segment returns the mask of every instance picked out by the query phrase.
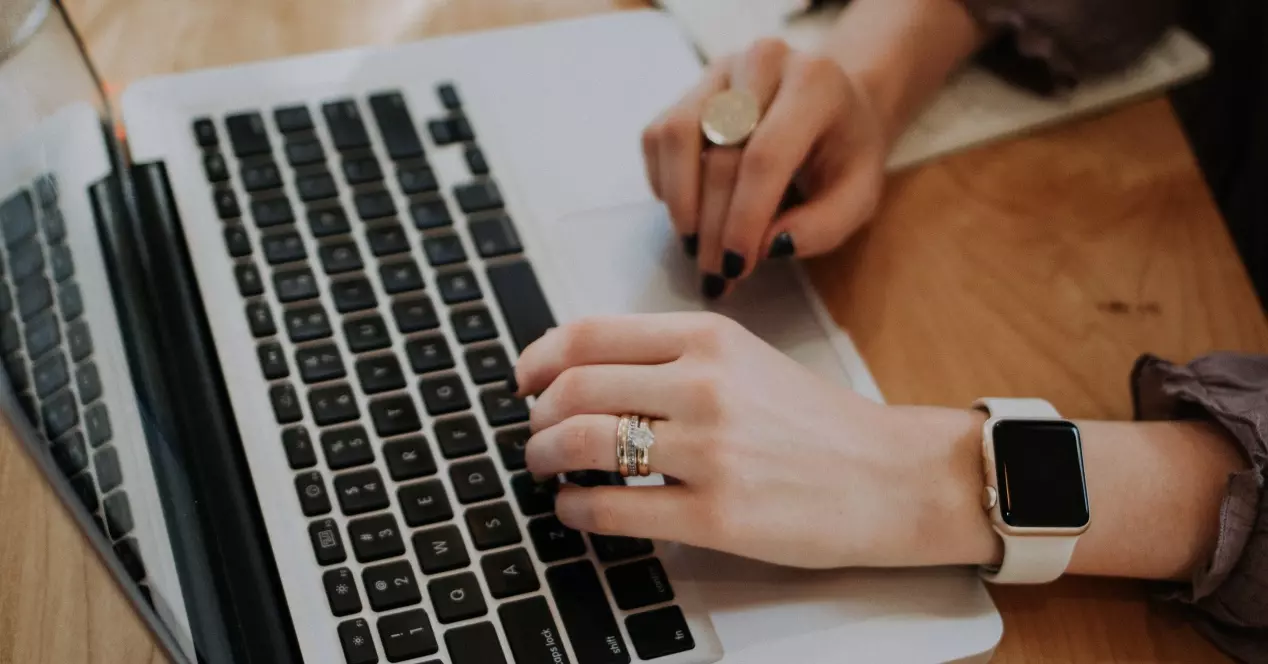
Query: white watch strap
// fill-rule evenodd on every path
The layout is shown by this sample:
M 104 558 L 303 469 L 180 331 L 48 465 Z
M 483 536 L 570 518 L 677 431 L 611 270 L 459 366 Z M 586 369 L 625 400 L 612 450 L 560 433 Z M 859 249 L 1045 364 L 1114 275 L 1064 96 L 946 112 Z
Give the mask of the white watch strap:
M 1040 584 L 1050 582 L 1060 577 L 1068 566 L 1079 536 L 1059 535 L 1010 535 L 996 529 L 1004 543 L 1004 555 L 999 568 L 984 566 L 979 569 L 981 576 L 990 582 L 1004 584 Z M 983 398 L 974 403 L 974 407 L 987 411 L 991 418 L 1046 419 L 1062 419 L 1057 410 L 1045 400 L 1032 398 Z

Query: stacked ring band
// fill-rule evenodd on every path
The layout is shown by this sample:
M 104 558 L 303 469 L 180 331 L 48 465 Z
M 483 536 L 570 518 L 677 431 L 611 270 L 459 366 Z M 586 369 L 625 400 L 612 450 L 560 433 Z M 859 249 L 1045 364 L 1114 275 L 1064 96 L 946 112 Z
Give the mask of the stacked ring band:
M 616 452 L 618 469 L 623 477 L 637 476 L 645 477 L 651 474 L 650 463 L 650 448 L 655 440 L 650 428 L 650 420 L 636 415 L 626 415 L 621 417 L 618 423 Z

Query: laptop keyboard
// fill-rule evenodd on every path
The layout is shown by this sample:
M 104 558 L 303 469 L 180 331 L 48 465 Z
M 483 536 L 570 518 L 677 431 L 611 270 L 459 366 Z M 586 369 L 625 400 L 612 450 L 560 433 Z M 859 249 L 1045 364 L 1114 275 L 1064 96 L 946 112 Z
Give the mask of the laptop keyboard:
M 76 277 L 74 257 L 66 241 L 66 224 L 59 205 L 60 193 L 56 178 L 45 174 L 0 203 L 0 233 L 3 237 L 3 259 L 0 263 L 0 345 L 3 351 L 3 366 L 29 420 L 49 441 L 51 455 L 102 532 L 108 537 L 130 577 L 141 583 L 147 576 L 134 531 L 134 519 L 125 484 L 97 362 L 90 325 L 84 313 L 84 302 Z
M 417 124 L 400 92 L 334 100 L 312 107 L 300 104 L 193 121 L 193 128 L 247 321 L 289 466 L 296 502 L 309 522 L 294 527 L 297 538 L 307 531 L 329 605 L 347 664 L 432 661 L 443 650 L 452 664 L 558 663 L 571 661 L 561 642 L 566 639 L 580 664 L 622 664 L 690 651 L 695 642 L 650 540 L 583 535 L 564 526 L 552 515 L 558 482 L 536 483 L 524 469 L 529 407 L 504 386 L 513 369 L 508 348 L 522 350 L 555 323 L 455 85 L 443 84 L 436 90 L 446 115 Z M 465 182 L 442 182 L 428 161 L 418 126 L 442 149 L 458 150 L 472 177 Z M 570 478 L 584 485 L 620 484 L 619 474 L 589 472 Z M 485 293 L 475 271 L 481 270 L 492 292 Z M 478 417 L 493 431 L 491 447 Z M 495 307 L 508 333 L 500 334 Z M 630 644 L 617 624 L 623 618 Z

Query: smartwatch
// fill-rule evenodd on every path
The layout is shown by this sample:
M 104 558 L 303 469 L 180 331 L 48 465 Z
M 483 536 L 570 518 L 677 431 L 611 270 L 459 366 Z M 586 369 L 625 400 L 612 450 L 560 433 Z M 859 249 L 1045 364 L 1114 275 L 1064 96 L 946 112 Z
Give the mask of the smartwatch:
M 983 505 L 990 515 L 994 529 L 1003 540 L 1004 554 L 1000 566 L 983 566 L 979 572 L 989 582 L 1011 584 L 1039 584 L 1056 580 L 1066 570 L 1079 537 L 1089 526 L 1090 514 L 1079 429 L 1075 424 L 1062 418 L 1051 404 L 1041 399 L 1005 399 L 988 398 L 977 400 L 973 407 L 987 412 L 989 417 L 983 428 L 983 467 L 985 478 Z

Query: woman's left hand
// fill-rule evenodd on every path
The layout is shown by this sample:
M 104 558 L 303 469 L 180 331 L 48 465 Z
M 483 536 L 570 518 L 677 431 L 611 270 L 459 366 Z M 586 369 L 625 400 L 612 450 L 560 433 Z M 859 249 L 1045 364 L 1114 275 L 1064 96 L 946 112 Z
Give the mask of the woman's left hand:
M 812 568 L 976 563 L 990 556 L 995 539 L 978 503 L 982 488 L 980 444 L 945 435 L 949 417 L 972 427 L 968 411 L 884 407 L 820 378 L 730 320 L 717 315 L 683 313 L 592 319 L 554 329 L 523 352 L 516 371 L 521 395 L 538 394 L 531 416 L 533 435 L 525 449 L 529 470 L 540 477 L 581 470 L 616 470 L 616 431 L 620 414 L 649 416 L 656 439 L 649 458 L 652 470 L 678 480 L 668 486 L 561 487 L 555 507 L 560 521 L 580 531 L 677 541 L 782 564 Z

